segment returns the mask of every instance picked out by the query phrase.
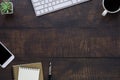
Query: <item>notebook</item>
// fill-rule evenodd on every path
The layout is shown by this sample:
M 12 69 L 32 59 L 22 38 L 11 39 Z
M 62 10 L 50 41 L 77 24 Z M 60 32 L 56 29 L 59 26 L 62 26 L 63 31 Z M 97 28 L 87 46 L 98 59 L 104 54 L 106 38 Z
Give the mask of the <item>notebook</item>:
M 19 67 L 18 80 L 39 80 L 39 77 L 40 69 L 30 68 L 23 67 Z
M 30 68 L 35 69 L 39 69 L 39 79 L 37 80 L 44 80 L 43 75 L 42 63 L 40 62 L 36 63 L 32 63 L 26 64 L 14 65 L 13 66 L 13 76 L 14 80 L 18 80 L 19 72 L 20 67 L 23 68 L 27 69 L 26 68 L 32 69 Z

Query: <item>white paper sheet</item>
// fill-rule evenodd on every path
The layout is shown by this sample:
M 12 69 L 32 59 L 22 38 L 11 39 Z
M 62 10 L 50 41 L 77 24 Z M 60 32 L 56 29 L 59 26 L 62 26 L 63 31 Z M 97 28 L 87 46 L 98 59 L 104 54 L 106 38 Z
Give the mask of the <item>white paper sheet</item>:
M 27 68 L 23 67 L 19 67 L 18 80 L 39 80 L 40 69 Z

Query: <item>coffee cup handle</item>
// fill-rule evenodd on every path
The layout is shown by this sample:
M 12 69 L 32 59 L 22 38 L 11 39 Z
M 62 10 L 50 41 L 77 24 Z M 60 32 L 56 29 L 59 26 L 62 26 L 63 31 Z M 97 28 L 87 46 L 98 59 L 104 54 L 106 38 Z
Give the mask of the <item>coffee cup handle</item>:
M 106 16 L 106 15 L 108 11 L 106 10 L 104 10 L 102 14 L 102 16 Z

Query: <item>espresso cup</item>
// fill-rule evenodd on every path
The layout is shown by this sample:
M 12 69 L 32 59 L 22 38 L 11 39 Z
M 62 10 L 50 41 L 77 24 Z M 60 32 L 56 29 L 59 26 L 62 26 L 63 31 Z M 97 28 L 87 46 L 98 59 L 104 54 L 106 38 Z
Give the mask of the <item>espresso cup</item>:
M 102 16 L 106 16 L 107 13 L 116 13 L 120 11 L 120 0 L 103 0 L 102 3 L 104 9 L 105 9 L 102 14 Z

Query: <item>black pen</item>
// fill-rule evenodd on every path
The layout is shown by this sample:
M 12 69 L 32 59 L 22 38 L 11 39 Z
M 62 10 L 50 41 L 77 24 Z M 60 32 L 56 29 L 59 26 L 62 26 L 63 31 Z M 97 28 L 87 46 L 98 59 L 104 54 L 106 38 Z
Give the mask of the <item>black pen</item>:
M 48 80 L 53 80 L 52 77 L 52 65 L 50 61 L 49 65 L 49 69 Z

